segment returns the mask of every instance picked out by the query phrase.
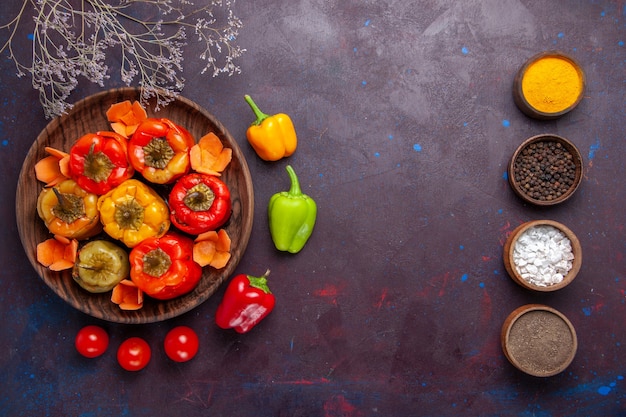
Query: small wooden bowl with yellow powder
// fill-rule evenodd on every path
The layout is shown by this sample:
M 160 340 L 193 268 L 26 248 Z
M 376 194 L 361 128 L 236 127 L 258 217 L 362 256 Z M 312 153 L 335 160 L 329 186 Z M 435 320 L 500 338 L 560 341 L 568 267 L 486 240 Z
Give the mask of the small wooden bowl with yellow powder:
M 585 75 L 579 64 L 572 57 L 557 51 L 549 51 L 540 53 L 530 58 L 520 69 L 515 78 L 513 91 L 515 103 L 522 112 L 530 117 L 542 120 L 548 120 L 555 119 L 567 113 L 577 106 L 583 97 L 585 86 Z

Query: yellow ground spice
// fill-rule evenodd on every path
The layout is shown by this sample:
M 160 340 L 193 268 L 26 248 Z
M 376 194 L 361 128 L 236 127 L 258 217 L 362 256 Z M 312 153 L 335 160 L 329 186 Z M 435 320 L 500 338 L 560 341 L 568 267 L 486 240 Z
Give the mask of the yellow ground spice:
M 568 60 L 558 57 L 548 56 L 533 62 L 526 70 L 522 80 L 522 93 L 528 103 L 538 111 L 546 113 L 558 113 L 573 105 L 582 93 L 583 81 L 581 73 L 575 64 Z

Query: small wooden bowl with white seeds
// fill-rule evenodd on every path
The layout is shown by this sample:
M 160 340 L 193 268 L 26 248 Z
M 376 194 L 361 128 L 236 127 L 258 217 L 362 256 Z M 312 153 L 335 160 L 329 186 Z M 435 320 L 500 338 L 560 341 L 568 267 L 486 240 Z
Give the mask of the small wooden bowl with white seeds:
M 577 275 L 582 265 L 582 250 L 579 239 L 569 228 L 558 222 L 551 220 L 534 220 L 522 224 L 512 231 L 505 243 L 503 254 L 505 269 L 513 280 L 522 287 L 535 291 L 544 292 L 556 291 L 565 287 L 571 283 Z

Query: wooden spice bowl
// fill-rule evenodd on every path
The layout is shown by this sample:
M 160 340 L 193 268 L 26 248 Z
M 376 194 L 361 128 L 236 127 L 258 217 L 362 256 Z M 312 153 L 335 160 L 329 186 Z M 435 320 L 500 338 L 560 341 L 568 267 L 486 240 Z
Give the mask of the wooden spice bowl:
M 535 55 L 526 61 L 518 71 L 514 79 L 513 92 L 514 101 L 519 109 L 528 116 L 540 120 L 550 120 L 558 118 L 574 109 L 582 99 L 584 95 L 586 80 L 585 74 L 578 62 L 570 56 L 560 51 L 546 51 Z M 565 91 L 571 93 L 569 96 Z
M 582 181 L 583 173 L 583 160 L 580 151 L 569 139 L 553 134 L 541 134 L 530 137 L 520 144 L 514 152 L 508 164 L 508 181 L 516 195 L 529 203 L 540 206 L 547 206 L 559 204 L 569 199 L 578 188 Z M 538 153 L 537 146 L 554 145 L 555 149 L 545 150 L 543 156 L 549 161 L 536 162 L 538 171 L 528 172 L 529 153 Z M 552 190 L 549 196 L 541 195 L 536 197 L 537 190 L 548 193 Z M 557 181 L 561 181 L 560 188 L 555 185 Z M 568 178 L 562 178 L 566 173 Z M 565 166 L 569 167 L 565 172 Z
M 558 222 L 551 220 L 534 220 L 523 223 L 516 228 L 508 237 L 504 245 L 503 252 L 503 258 L 505 269 L 514 282 L 527 289 L 540 292 L 552 292 L 563 288 L 570 284 L 576 277 L 582 265 L 582 248 L 579 240 L 575 234 L 566 226 Z M 536 285 L 526 279 L 518 272 L 514 259 L 514 254 L 515 246 L 520 236 L 530 229 L 537 226 L 551 226 L 561 231 L 570 241 L 574 258 L 572 261 L 572 267 L 559 283 L 546 286 L 542 286 Z
M 576 332 L 573 326 L 566 316 L 551 307 L 539 304 L 529 304 L 520 307 L 513 311 L 505 320 L 501 332 L 501 345 L 504 353 L 509 362 L 518 369 L 530 375 L 538 377 L 547 377 L 555 375 L 565 370 L 571 363 L 575 357 L 578 345 Z

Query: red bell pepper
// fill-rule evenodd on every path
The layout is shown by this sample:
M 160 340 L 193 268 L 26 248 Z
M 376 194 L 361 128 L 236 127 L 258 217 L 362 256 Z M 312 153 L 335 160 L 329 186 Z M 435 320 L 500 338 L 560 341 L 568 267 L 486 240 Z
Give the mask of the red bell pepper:
M 95 133 L 88 133 L 77 140 L 71 148 L 69 155 L 69 174 L 81 188 L 88 192 L 99 195 L 103 195 L 134 175 L 134 170 L 128 159 L 128 140 L 115 132 L 100 131 Z
M 227 288 L 222 301 L 217 309 L 215 317 L 216 324 L 221 328 L 226 329 L 232 328 L 239 333 L 245 333 L 249 331 L 263 319 L 273 310 L 275 303 L 275 298 L 268 287 L 266 278 L 269 274 L 269 269 L 262 277 L 255 277 L 245 274 L 241 274 L 234 277 Z
M 184 128 L 165 118 L 158 119 L 154 118 L 149 118 L 140 124 L 132 136 L 129 143 L 129 160 L 137 172 L 141 173 L 144 178 L 150 182 L 160 184 L 171 183 L 188 172 L 190 168 L 190 160 L 189 153 L 190 149 L 195 143 L 193 136 Z
M 202 267 L 193 260 L 193 241 L 188 237 L 170 232 L 161 237 L 151 237 L 144 240 L 132 249 L 129 255 L 129 259 L 131 267 L 130 276 L 133 283 L 148 296 L 161 300 L 168 300 L 185 294 L 193 290 L 198 284 L 202 275 Z
M 173 225 L 185 232 L 195 236 L 208 231 L 215 230 L 227 221 L 231 213 L 230 191 L 225 183 L 215 176 L 196 173 L 192 173 L 178 179 L 171 191 L 169 196 L 170 218 Z

